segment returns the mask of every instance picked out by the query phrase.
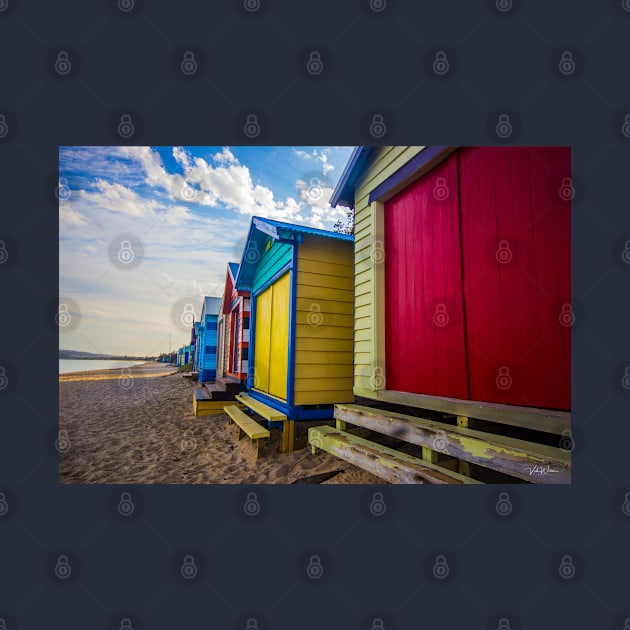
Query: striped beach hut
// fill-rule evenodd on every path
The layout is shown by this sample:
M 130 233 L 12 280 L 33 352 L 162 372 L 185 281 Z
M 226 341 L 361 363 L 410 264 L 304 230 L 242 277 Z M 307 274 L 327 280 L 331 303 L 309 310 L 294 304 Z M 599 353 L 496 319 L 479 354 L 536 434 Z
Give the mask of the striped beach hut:
M 265 218 L 253 217 L 235 282 L 236 292 L 251 292 L 251 320 L 248 359 L 247 394 L 239 397 L 240 401 L 270 421 L 285 422 L 284 450 L 292 450 L 294 442 L 293 421 L 332 417 L 332 403 L 352 401 L 353 273 L 353 237 L 349 235 L 285 223 Z
M 496 434 L 518 427 L 520 438 L 544 434 L 547 444 L 570 431 L 571 388 L 570 375 L 572 310 L 570 268 L 570 207 L 573 194 L 569 147 L 526 147 L 360 146 L 354 150 L 330 201 L 355 210 L 354 282 L 355 286 L 354 335 L 354 395 L 375 401 L 448 414 L 461 428 L 440 427 L 446 438 L 439 444 L 460 444 L 444 451 L 485 466 L 494 466 L 494 456 L 476 455 L 504 450 L 475 435 L 486 450 L 462 454 L 461 443 L 469 420 Z M 568 480 L 569 460 L 561 454 L 513 443 L 512 461 L 507 455 L 499 462 L 504 472 L 527 480 L 526 464 L 552 461 L 561 471 L 535 480 L 549 483 Z M 438 460 L 427 437 L 435 429 L 425 427 L 422 436 L 417 430 L 420 420 L 389 419 L 387 423 L 379 419 L 381 429 L 396 426 L 400 435 L 408 434 L 426 449 L 428 466 Z M 340 409 L 337 418 L 374 429 L 374 411 Z M 516 472 L 514 451 L 522 458 Z M 328 438 L 323 432 L 314 437 L 325 443 Z
M 216 376 L 217 327 L 218 316 L 220 303 L 220 298 L 216 297 L 205 297 L 203 302 L 197 343 L 198 347 L 197 362 L 198 380 L 202 383 L 215 380 Z
M 219 318 L 218 336 L 219 340 L 218 355 L 218 375 L 235 378 L 243 381 L 247 378 L 249 345 L 250 295 L 249 291 L 237 290 L 235 286 L 235 281 L 239 267 L 238 263 L 230 262 L 227 266 L 226 277 Z

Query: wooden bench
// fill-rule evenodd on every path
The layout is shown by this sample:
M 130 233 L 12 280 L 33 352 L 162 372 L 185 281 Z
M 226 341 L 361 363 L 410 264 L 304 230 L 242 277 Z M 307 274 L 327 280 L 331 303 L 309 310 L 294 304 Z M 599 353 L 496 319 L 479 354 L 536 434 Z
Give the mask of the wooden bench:
M 361 427 L 423 447 L 423 460 L 437 461 L 438 452 L 448 455 L 468 464 L 472 463 L 531 482 L 547 484 L 571 483 L 571 465 L 570 452 L 563 449 L 467 428 L 464 417 L 458 417 L 458 426 L 403 414 L 350 404 L 339 404 L 334 406 L 338 429 L 345 430 L 346 423 Z
M 247 433 L 251 440 L 256 442 L 257 452 L 256 460 L 262 457 L 264 448 L 264 440 L 270 436 L 269 430 L 263 427 L 250 417 L 244 413 L 236 406 L 225 406 L 224 410 L 231 420 L 237 425 L 238 429 L 237 439 L 240 440 Z
M 262 417 L 271 422 L 283 422 L 283 432 L 281 450 L 282 453 L 292 452 L 294 450 L 295 438 L 295 421 L 288 419 L 286 415 L 278 411 L 272 407 L 255 399 L 247 394 L 238 394 L 235 399 Z
M 359 467 L 391 483 L 418 484 L 479 484 L 480 482 L 432 463 L 414 457 L 329 426 L 320 426 L 309 428 L 309 443 L 314 453 L 318 449 L 323 450 Z

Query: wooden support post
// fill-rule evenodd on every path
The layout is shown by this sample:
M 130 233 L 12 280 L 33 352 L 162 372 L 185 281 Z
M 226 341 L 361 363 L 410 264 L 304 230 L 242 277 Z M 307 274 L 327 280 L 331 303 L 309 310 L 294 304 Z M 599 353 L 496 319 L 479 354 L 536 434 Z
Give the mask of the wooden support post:
M 470 463 L 462 460 L 458 460 L 458 472 L 463 475 L 470 476 Z M 469 420 L 467 416 L 457 415 L 457 426 L 460 427 L 468 428 L 469 424 Z
M 288 420 L 284 420 L 283 429 L 281 452 L 286 453 L 293 452 L 294 448 L 295 436 L 295 421 L 286 419 Z
M 237 425 L 237 440 L 241 440 L 244 436 L 245 434 L 241 427 Z
M 437 463 L 438 459 L 438 453 L 430 448 L 426 446 L 422 446 L 422 460 L 431 463 Z
M 336 419 L 336 428 L 337 430 L 346 431 L 347 429 L 347 424 L 344 420 Z
M 256 441 L 257 455 L 256 460 L 260 459 L 263 455 L 264 451 L 264 439 L 258 438 Z

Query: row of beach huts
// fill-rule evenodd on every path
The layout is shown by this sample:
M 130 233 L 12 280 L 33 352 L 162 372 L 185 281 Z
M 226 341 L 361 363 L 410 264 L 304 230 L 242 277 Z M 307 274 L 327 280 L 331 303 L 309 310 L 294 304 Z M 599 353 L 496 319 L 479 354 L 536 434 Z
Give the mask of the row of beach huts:
M 282 431 L 282 452 L 309 445 L 313 451 L 324 450 L 393 483 L 467 483 L 500 482 L 569 483 L 571 466 L 570 373 L 572 312 L 570 269 L 570 209 L 574 191 L 570 177 L 570 149 L 559 147 L 511 147 L 361 146 L 354 149 L 329 203 L 354 209 L 353 236 L 253 216 L 240 262 L 228 262 L 223 296 L 205 298 L 189 344 L 178 350 L 177 364 L 190 364 L 199 384 L 192 397 L 195 416 L 226 413 L 235 424 L 238 438 L 249 436 L 259 458 L 272 431 Z

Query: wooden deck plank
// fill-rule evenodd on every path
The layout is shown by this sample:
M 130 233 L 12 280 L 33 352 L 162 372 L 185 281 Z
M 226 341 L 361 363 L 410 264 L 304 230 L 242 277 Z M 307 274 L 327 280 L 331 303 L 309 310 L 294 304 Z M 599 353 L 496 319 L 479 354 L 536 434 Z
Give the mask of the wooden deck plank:
M 270 421 L 283 421 L 287 419 L 287 416 L 278 411 L 272 407 L 257 400 L 246 394 L 236 394 L 236 399 L 244 405 L 249 408 L 262 417 Z
M 435 410 L 455 415 L 464 415 L 468 417 L 560 435 L 571 428 L 571 412 L 558 411 L 494 403 L 481 402 L 387 390 L 371 391 L 354 386 L 355 395 L 386 402 L 425 409 Z M 357 371 L 355 366 L 355 377 Z
M 391 483 L 412 484 L 478 484 L 479 482 L 435 465 L 353 435 L 328 426 L 321 426 L 309 428 L 309 443 L 313 449 L 321 449 L 355 465 Z
M 335 404 L 335 417 L 347 423 L 356 425 L 424 447 L 434 449 L 466 462 L 474 463 L 530 482 L 548 484 L 570 483 L 571 471 L 570 453 L 561 449 L 479 431 L 460 426 L 456 426 L 388 411 L 384 412 L 377 409 L 355 405 Z

